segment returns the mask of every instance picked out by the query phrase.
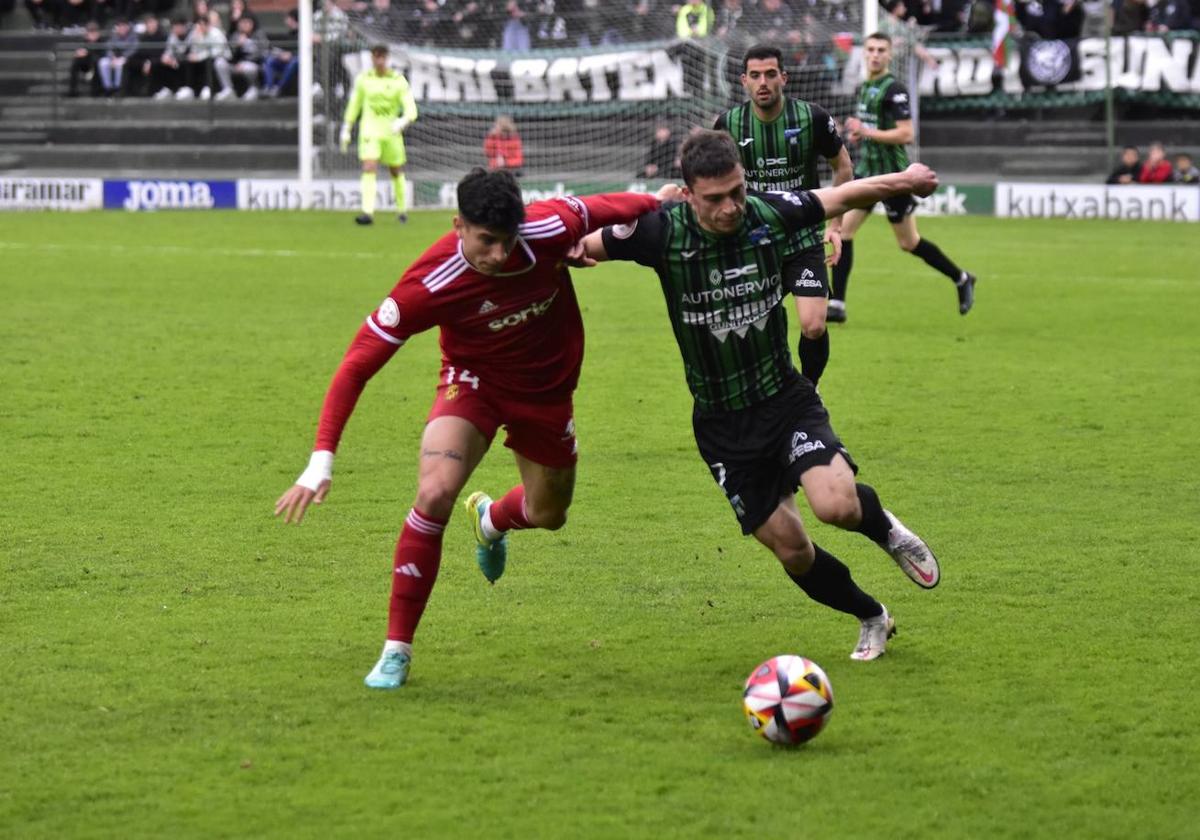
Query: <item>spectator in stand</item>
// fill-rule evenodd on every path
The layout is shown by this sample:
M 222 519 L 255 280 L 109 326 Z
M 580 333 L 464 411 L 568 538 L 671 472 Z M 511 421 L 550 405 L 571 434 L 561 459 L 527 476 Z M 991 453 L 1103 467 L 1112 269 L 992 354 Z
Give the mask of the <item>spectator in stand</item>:
M 220 101 L 234 96 L 229 63 L 230 54 L 227 40 L 221 28 L 213 26 L 209 17 L 202 15 L 196 17 L 187 39 L 188 48 L 186 63 L 187 86 L 179 90 L 191 92 L 202 100 L 208 100 L 211 96 L 211 86 L 215 78 L 222 87 L 216 97 Z M 178 98 L 191 98 L 186 94 Z
M 295 77 L 299 63 L 298 58 L 293 50 L 276 46 L 271 49 L 264 64 L 264 83 L 266 95 L 272 98 L 281 97 Z M 295 42 L 298 31 L 298 10 L 290 10 L 285 21 L 289 30 L 291 41 Z
M 715 28 L 717 37 L 726 40 L 742 35 L 738 28 L 745 11 L 742 0 L 725 0 L 715 15 Z
M 568 24 L 565 18 L 556 12 L 555 0 L 539 0 L 537 8 L 538 13 L 534 23 L 534 30 L 535 46 L 542 48 L 560 47 L 565 46 L 568 39 Z
M 91 0 L 63 0 L 58 6 L 57 22 L 63 33 L 69 35 L 84 34 L 87 22 L 94 19 Z
M 237 32 L 238 22 L 248 11 L 245 0 L 230 0 L 228 15 L 228 22 L 226 30 L 227 38 L 231 40 L 235 33 Z
M 1112 31 L 1114 35 L 1125 35 L 1142 32 L 1148 24 L 1149 16 L 1149 11 L 1146 0 L 1113 0 L 1113 18 Z
M 43 30 L 59 25 L 55 0 L 25 0 L 25 7 L 33 23 L 34 30 Z
M 1146 27 L 1146 32 L 1157 33 L 1163 33 L 1171 31 L 1186 30 L 1191 29 L 1192 17 L 1189 0 L 1159 0 L 1151 6 Z
M 127 90 L 131 95 L 144 96 L 151 94 L 154 77 L 154 69 L 166 46 L 167 37 L 157 16 L 148 12 L 135 30 L 139 36 L 139 45 L 137 51 L 130 60 L 126 74 L 127 78 Z
M 501 32 L 501 50 L 508 52 L 528 52 L 531 47 L 531 33 L 524 21 L 525 14 L 521 7 L 519 0 L 508 0 L 505 8 L 508 18 Z
M 350 24 L 349 17 L 338 6 L 335 0 L 322 0 L 321 8 L 313 15 L 313 69 L 314 81 L 312 89 L 314 98 L 323 96 L 323 85 L 337 79 L 336 69 L 340 68 Z M 386 0 L 380 8 L 380 21 L 392 20 L 390 0 Z M 334 86 L 335 97 L 341 98 L 344 94 L 344 87 L 335 81 Z
M 711 8 L 705 0 L 690 0 L 679 7 L 676 17 L 676 36 L 683 40 L 707 38 L 712 31 L 715 20 L 714 14 Z
M 485 45 L 489 42 L 489 33 L 485 24 L 482 5 L 478 0 L 447 0 L 445 5 L 450 14 L 451 28 L 451 42 L 453 46 L 474 47 Z
M 117 19 L 106 42 L 104 54 L 97 62 L 103 94 L 108 97 L 116 97 L 121 91 L 124 78 L 124 68 L 137 52 L 139 41 L 138 36 L 132 30 L 130 22 L 124 19 Z
M 99 77 L 96 71 L 96 62 L 99 57 L 101 33 L 99 25 L 94 21 L 89 21 L 85 28 L 83 44 L 75 48 L 69 73 L 69 82 L 68 97 L 79 97 L 81 80 L 89 82 L 92 95 L 98 95 L 100 90 Z
M 579 0 L 581 6 L 578 10 L 579 26 L 575 28 L 581 30 L 579 38 L 579 46 L 583 48 L 620 45 L 624 42 L 624 38 L 608 8 L 608 0 Z M 618 22 L 623 26 L 624 20 Z
M 409 40 L 414 43 L 428 46 L 439 43 L 446 25 L 442 10 L 437 0 L 417 0 L 409 13 L 406 21 L 404 30 Z
M 403 12 L 392 5 L 391 0 L 370 0 L 370 4 L 364 9 L 356 13 L 361 24 L 371 29 L 376 30 L 376 34 L 381 37 L 393 37 L 404 29 Z M 440 4 L 434 0 L 433 5 L 440 8 Z M 425 2 L 426 10 L 430 2 Z
M 523 149 L 521 139 L 514 122 L 510 116 L 500 115 L 485 138 L 483 148 L 489 170 L 507 170 L 520 178 L 523 165 Z
M 660 22 L 661 16 L 659 6 L 661 0 L 630 0 L 628 20 L 629 26 L 629 40 L 633 42 L 655 40 L 665 36 L 664 27 Z
M 166 42 L 158 61 L 152 69 L 153 83 L 157 88 L 153 98 L 160 100 L 176 96 L 183 99 L 182 91 L 187 90 L 185 69 L 188 49 L 187 39 L 189 30 L 187 20 L 182 17 L 174 17 Z
M 1147 157 L 1138 172 L 1137 182 L 1143 184 L 1152 184 L 1165 183 L 1171 180 L 1173 172 L 1170 162 L 1166 159 L 1165 150 L 1161 143 L 1155 142 L 1150 145 Z
M 1134 146 L 1125 146 L 1121 154 L 1120 163 L 1107 178 L 1106 183 L 1112 185 L 1130 184 L 1136 182 L 1140 168 L 1140 155 L 1138 149 Z
M 232 74 L 235 79 L 239 78 L 244 81 L 245 89 L 242 98 L 248 101 L 256 100 L 259 95 L 259 81 L 262 74 L 264 63 L 270 51 L 270 45 L 266 34 L 258 26 L 256 17 L 251 13 L 245 13 L 238 19 L 238 28 L 230 42 L 233 63 Z
M 784 47 L 798 44 L 803 40 L 798 17 L 793 10 L 783 4 L 782 0 L 759 0 L 758 7 L 745 15 L 742 22 L 743 30 L 756 34 L 758 42 L 775 44 Z
M 637 177 L 651 179 L 656 178 L 666 180 L 680 178 L 679 143 L 675 139 L 668 124 L 661 122 L 656 125 L 654 136 L 645 156 L 643 165 Z
M 1066 39 L 1077 38 L 1081 35 L 1084 19 L 1084 10 L 1081 0 L 1020 0 L 1016 4 L 1016 15 L 1025 32 L 1037 35 L 1044 39 Z
M 1173 180 L 1176 183 L 1189 184 L 1200 184 L 1200 170 L 1193 163 L 1191 156 L 1186 153 L 1181 153 L 1177 155 L 1175 169 L 1173 175 Z

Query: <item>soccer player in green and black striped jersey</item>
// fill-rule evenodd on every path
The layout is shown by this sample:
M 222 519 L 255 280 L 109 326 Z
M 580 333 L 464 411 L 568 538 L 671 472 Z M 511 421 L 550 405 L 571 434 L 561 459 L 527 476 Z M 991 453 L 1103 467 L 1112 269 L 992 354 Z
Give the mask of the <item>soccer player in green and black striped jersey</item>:
M 813 384 L 794 368 L 787 336 L 785 265 L 798 234 L 852 207 L 866 207 L 897 194 L 929 195 L 936 187 L 936 175 L 919 163 L 901 172 L 814 191 L 748 193 L 736 145 L 727 132 L 699 131 L 682 146 L 683 202 L 641 215 L 633 224 L 607 227 L 584 238 L 584 252 L 588 258 L 632 260 L 657 271 L 694 403 L 693 426 L 699 450 L 731 505 L 745 535 L 752 535 L 773 552 L 793 581 L 813 600 L 859 618 L 862 631 L 851 658 L 870 661 L 883 653 L 895 623 L 884 607 L 855 584 L 846 566 L 810 541 L 796 507 L 795 492 L 802 486 L 811 509 L 821 521 L 864 534 L 884 549 L 913 581 L 923 588 L 934 588 L 941 577 L 937 560 L 924 542 L 882 506 L 873 488 L 855 481 L 856 466 L 830 425 L 829 417 Z
M 890 73 L 891 41 L 888 35 L 877 33 L 865 38 L 863 50 L 866 67 L 866 80 L 859 90 L 857 116 L 846 119 L 845 127 L 850 140 L 860 145 L 855 173 L 858 178 L 901 171 L 910 163 L 904 146 L 914 138 L 909 91 Z M 884 202 L 888 218 L 900 248 L 922 258 L 928 264 L 951 279 L 955 284 L 960 314 L 965 315 L 973 307 L 975 276 L 957 266 L 932 242 L 920 236 L 913 213 L 917 205 L 912 196 L 901 195 Z M 871 212 L 869 207 L 848 212 L 842 222 L 843 257 L 833 269 L 833 288 L 829 304 L 828 321 L 846 321 L 845 299 L 849 276 L 853 265 L 853 236 Z
M 758 44 L 744 53 L 741 81 L 750 100 L 718 116 L 713 129 L 729 132 L 738 146 L 749 189 L 759 191 L 819 189 L 819 156 L 828 160 L 832 168 L 834 187 L 853 179 L 853 165 L 832 118 L 821 106 L 783 95 L 787 80 L 779 48 Z M 823 222 L 798 233 L 794 239 L 795 253 L 785 264 L 785 281 L 794 298 L 802 334 L 798 349 L 802 373 L 816 385 L 829 358 L 829 340 L 826 330 L 827 265 L 837 263 L 841 254 L 840 218 L 832 218 L 826 230 Z M 823 244 L 827 243 L 832 251 L 827 258 Z

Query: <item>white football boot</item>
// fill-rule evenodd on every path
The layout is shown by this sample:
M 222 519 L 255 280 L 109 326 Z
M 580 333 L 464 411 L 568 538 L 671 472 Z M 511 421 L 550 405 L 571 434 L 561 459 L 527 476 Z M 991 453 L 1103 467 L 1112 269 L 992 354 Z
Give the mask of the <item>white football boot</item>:
M 897 633 L 894 619 L 883 606 L 883 612 L 877 617 L 862 620 L 859 641 L 849 658 L 860 661 L 870 661 L 878 658 L 885 653 L 887 640 Z
M 912 581 L 922 588 L 931 589 L 937 586 L 940 580 L 940 569 L 938 561 L 929 547 L 921 538 L 909 529 L 889 511 L 883 510 L 891 526 L 886 544 L 879 544 Z

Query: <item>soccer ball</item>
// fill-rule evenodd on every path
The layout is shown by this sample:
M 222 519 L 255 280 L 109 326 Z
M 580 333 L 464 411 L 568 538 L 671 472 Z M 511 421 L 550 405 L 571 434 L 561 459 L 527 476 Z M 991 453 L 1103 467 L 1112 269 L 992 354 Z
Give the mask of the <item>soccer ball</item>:
M 780 655 L 767 660 L 755 669 L 746 681 L 743 696 L 743 710 L 751 727 L 767 740 L 780 745 L 797 745 L 811 740 L 823 729 L 833 709 L 833 696 L 831 684 L 821 667 L 804 657 L 795 655 Z

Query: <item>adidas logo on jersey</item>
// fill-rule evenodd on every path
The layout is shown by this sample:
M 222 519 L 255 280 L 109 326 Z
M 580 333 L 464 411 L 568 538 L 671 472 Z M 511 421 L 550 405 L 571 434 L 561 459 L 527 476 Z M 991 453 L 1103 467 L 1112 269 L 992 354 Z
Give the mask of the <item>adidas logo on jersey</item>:
M 396 575 L 397 574 L 419 578 L 423 577 L 415 563 L 410 562 L 395 568 Z
M 498 309 L 497 305 L 489 300 L 485 300 L 477 312 L 480 314 L 486 314 Z

